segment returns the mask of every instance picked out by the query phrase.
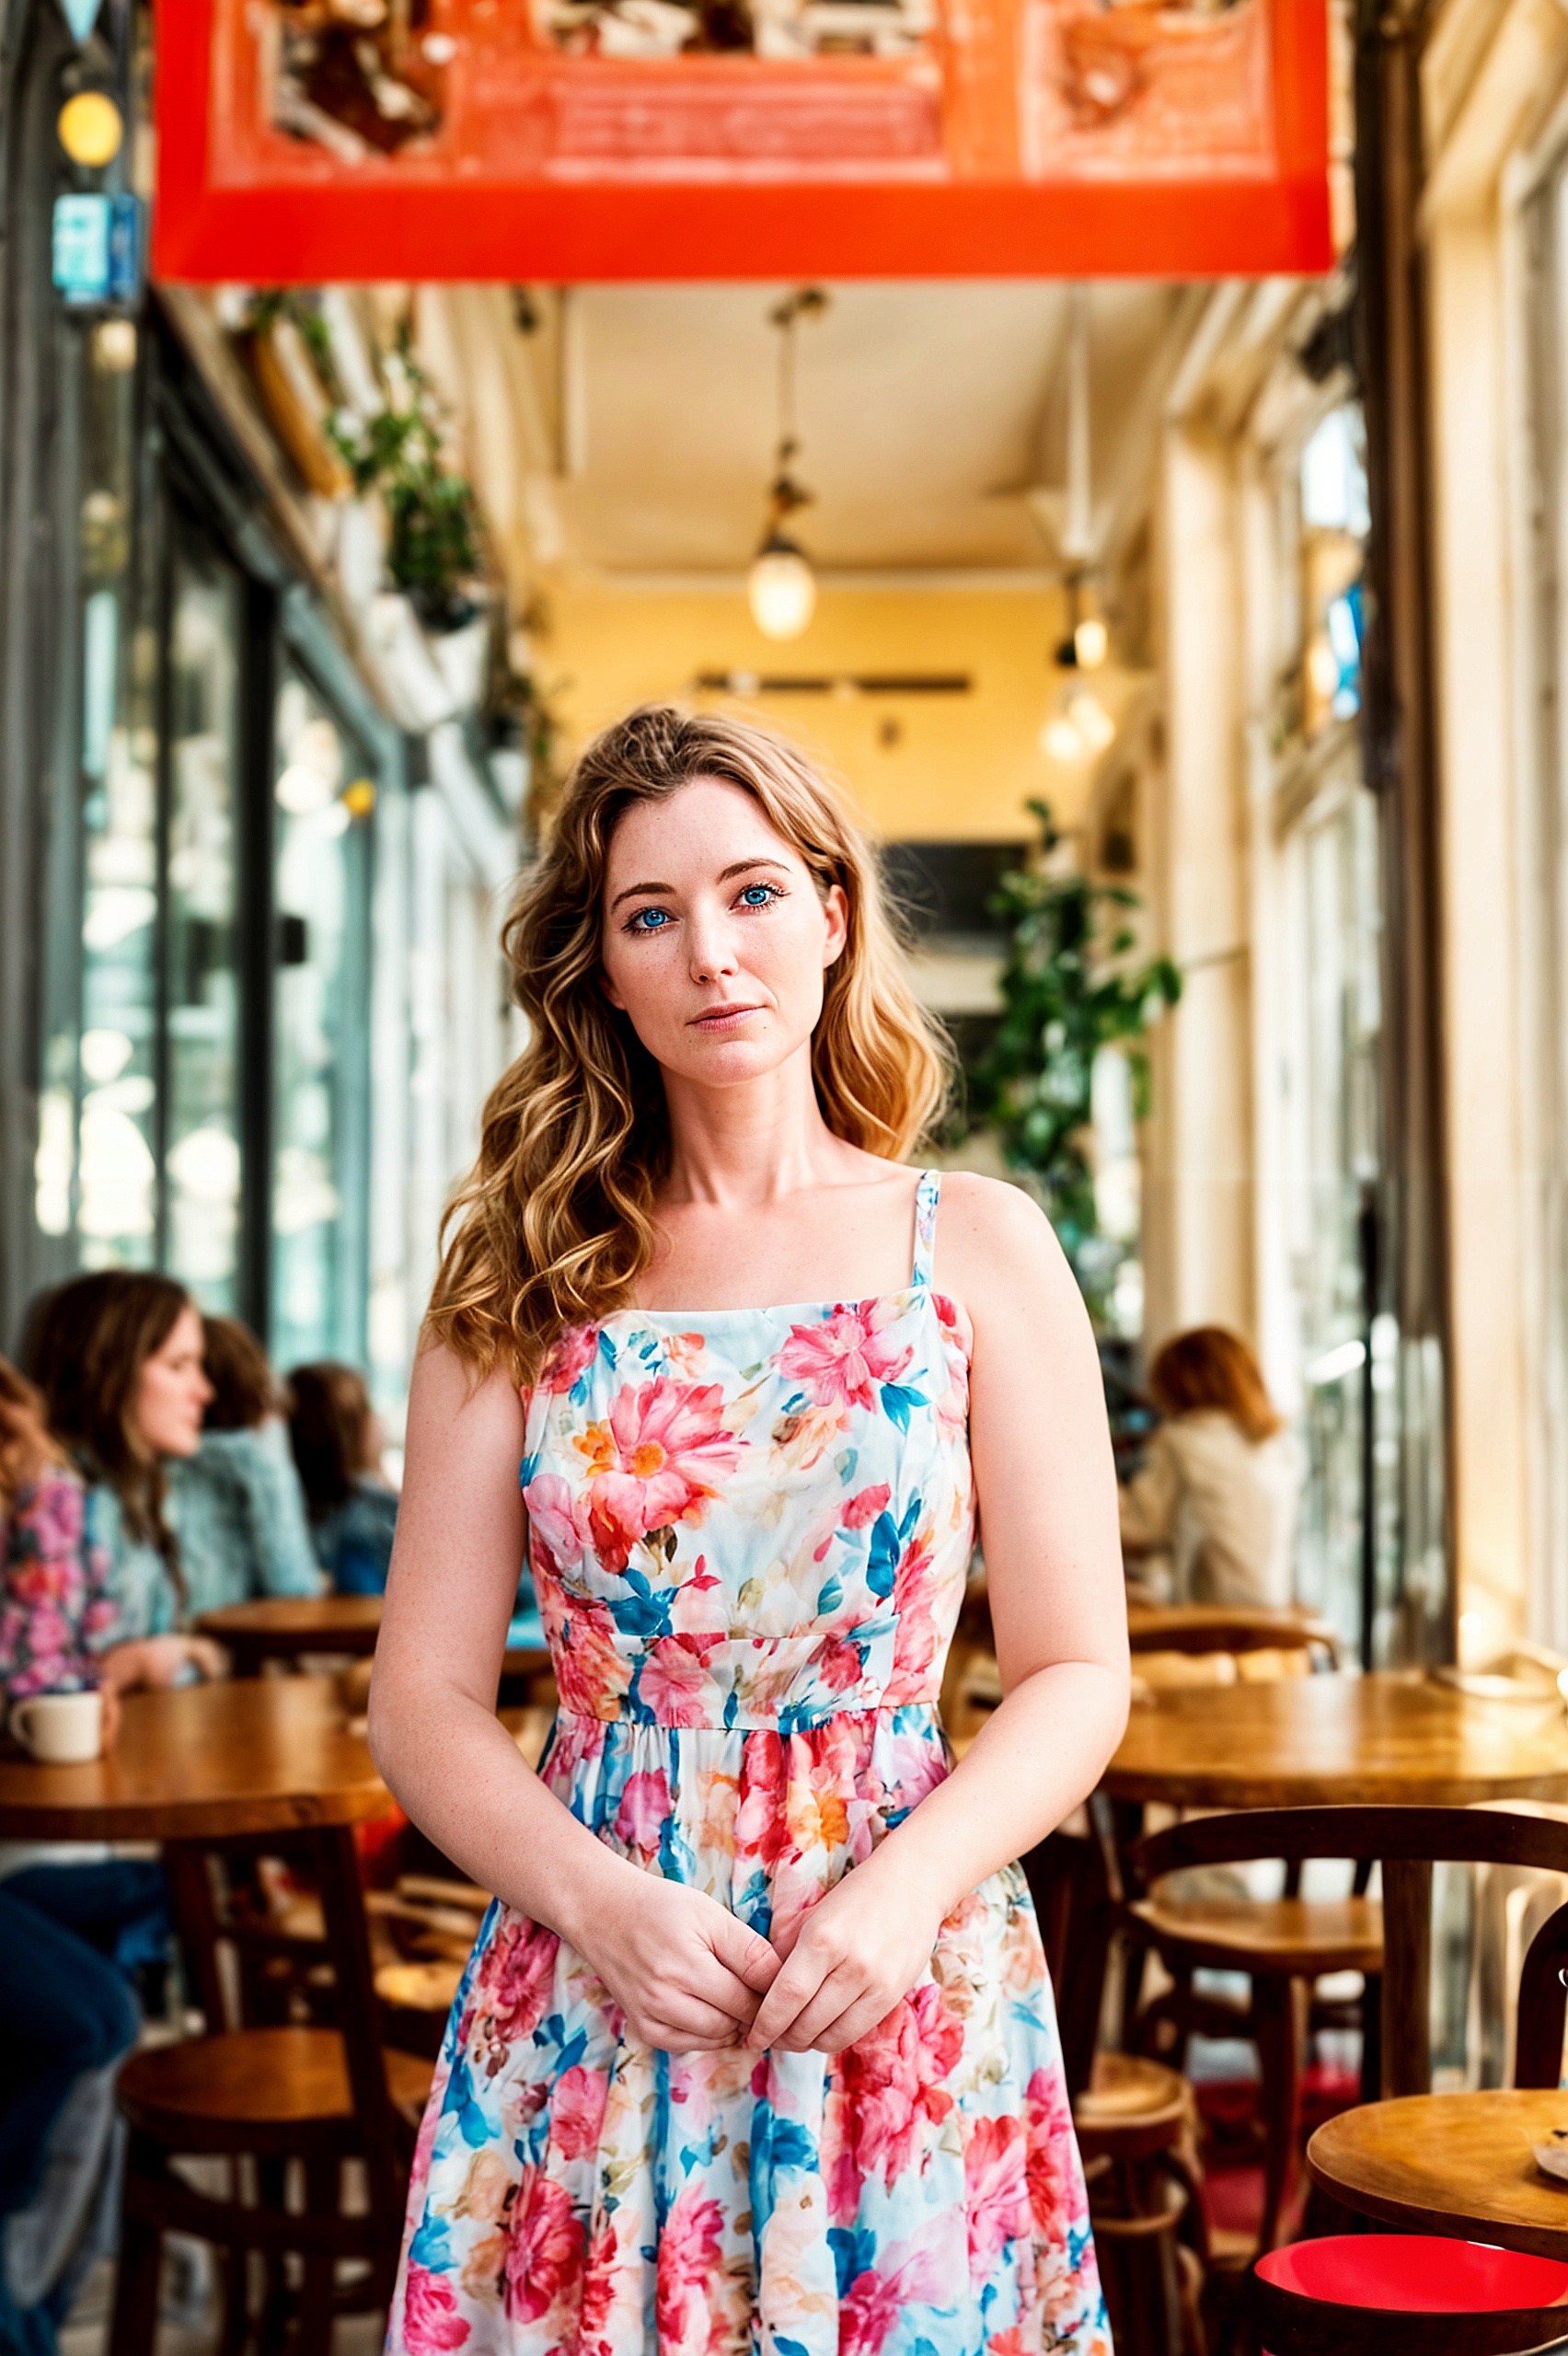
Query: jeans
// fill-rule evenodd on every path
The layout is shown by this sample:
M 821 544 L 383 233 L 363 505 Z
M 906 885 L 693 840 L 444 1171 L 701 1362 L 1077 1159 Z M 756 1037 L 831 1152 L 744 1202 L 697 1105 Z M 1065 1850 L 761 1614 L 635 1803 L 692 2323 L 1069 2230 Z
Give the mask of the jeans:
M 52 2131 L 74 2087 L 86 2073 L 109 2069 L 135 2043 L 139 2015 L 127 1974 L 162 1953 L 168 1934 L 163 1871 L 155 1863 L 111 1859 L 101 1863 L 29 1867 L 0 1882 L 0 2227 L 38 2191 Z M 54 2342 L 52 2299 L 18 2310 L 6 2280 L 0 2242 L 0 2356 L 49 2356 Z

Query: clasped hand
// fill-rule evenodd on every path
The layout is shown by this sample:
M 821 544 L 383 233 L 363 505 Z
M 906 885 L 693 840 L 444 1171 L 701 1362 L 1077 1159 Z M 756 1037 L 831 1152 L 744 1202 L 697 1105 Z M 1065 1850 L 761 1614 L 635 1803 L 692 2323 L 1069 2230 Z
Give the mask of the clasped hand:
M 578 1942 L 625 2015 L 628 2035 L 637 2041 L 676 2053 L 734 2046 L 836 2053 L 879 2025 L 928 1964 L 941 1918 L 940 1909 L 911 1888 L 907 1877 L 871 1860 L 843 1877 L 814 1907 L 767 1939 L 743 1923 L 714 1899 L 628 1865 L 612 1904 L 597 1915 L 594 1935 Z

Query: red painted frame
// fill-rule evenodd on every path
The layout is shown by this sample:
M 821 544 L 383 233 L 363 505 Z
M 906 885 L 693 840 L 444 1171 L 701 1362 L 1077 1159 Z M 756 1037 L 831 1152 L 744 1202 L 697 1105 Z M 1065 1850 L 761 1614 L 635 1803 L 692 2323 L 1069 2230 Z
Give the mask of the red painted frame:
M 400 171 L 396 160 L 352 167 L 312 156 L 308 179 L 280 141 L 277 164 L 236 185 L 213 164 L 213 48 L 221 0 L 156 0 L 157 181 L 151 249 L 155 274 L 165 281 L 270 283 L 419 280 L 587 281 L 1044 275 L 1196 278 L 1320 272 L 1330 265 L 1326 0 L 1268 0 L 1274 110 L 1273 169 L 1027 180 L 1020 175 L 890 183 L 800 179 L 639 182 Z

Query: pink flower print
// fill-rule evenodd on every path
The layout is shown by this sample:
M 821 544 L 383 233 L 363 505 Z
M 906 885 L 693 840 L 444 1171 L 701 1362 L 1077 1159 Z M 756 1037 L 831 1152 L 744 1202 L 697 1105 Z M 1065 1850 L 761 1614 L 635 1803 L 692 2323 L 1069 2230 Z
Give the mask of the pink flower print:
M 920 2247 L 907 2243 L 887 2249 L 882 2266 L 867 2269 L 852 2281 L 839 2309 L 839 2356 L 877 2356 L 904 2311 L 909 2305 L 946 2300 L 951 2297 L 951 2268 L 943 2264 L 940 2252 L 933 2243 Z
M 558 2080 L 550 2103 L 550 2145 L 565 2159 L 574 2159 L 589 2155 L 597 2149 L 607 2100 L 609 2077 L 605 2073 L 577 2063 Z
M 940 1990 L 930 1981 L 918 1984 L 873 2031 L 845 2050 L 839 2067 L 850 2118 L 854 2156 L 863 2174 L 882 2168 L 888 2187 L 912 2165 L 923 2128 L 946 2119 L 955 2099 L 943 2082 L 963 2056 L 963 2026 L 948 2011 Z
M 74 1565 L 57 1559 L 22 1559 L 10 1569 L 7 1584 L 17 1602 L 29 1608 L 63 1602 L 70 1588 L 76 1584 Z
M 616 1396 L 607 1421 L 593 1424 L 574 1443 L 588 1463 L 587 1506 L 589 1532 L 599 1560 L 606 1571 L 624 1572 L 633 1546 L 651 1532 L 681 1522 L 698 1523 L 716 1480 L 735 1469 L 740 1460 L 740 1447 L 723 1423 L 724 1400 L 721 1386 L 683 1383 L 660 1376 L 650 1382 L 627 1384 Z
M 1065 2245 L 1080 2206 L 1078 2157 L 1065 2080 L 1059 2068 L 1035 2070 L 1025 2093 L 1024 2126 L 1027 2142 L 1027 2184 L 1031 2208 L 1038 2233 L 1048 2243 Z
M 408 2267 L 405 2287 L 402 2342 L 408 2356 L 436 2356 L 461 2347 L 469 2339 L 469 2326 L 457 2312 L 456 2298 L 450 2280 L 415 2263 Z
M 836 1307 L 826 1319 L 811 1325 L 794 1325 L 776 1361 L 781 1374 L 800 1382 L 818 1405 L 875 1409 L 877 1403 L 873 1384 L 894 1381 L 909 1366 L 913 1347 L 886 1337 L 880 1329 L 896 1319 L 898 1312 L 884 1301 L 870 1300 Z
M 671 1796 L 665 1770 L 634 1772 L 628 1779 L 615 1821 L 616 1833 L 633 1850 L 649 1859 L 658 1853 L 663 1826 L 671 1815 Z
M 591 2240 L 583 2276 L 578 2318 L 578 2356 L 608 2356 L 608 2331 L 616 2302 L 618 2251 L 613 2219 L 605 2219 Z
M 758 1862 L 766 1868 L 771 1868 L 786 1848 L 788 1838 L 785 1801 L 786 1781 L 783 1742 L 775 1728 L 762 1728 L 751 1732 L 743 1748 L 739 1799 L 734 1819 L 736 1857 Z
M 540 1573 L 536 1585 L 556 1674 L 561 1710 L 571 1716 L 614 1717 L 618 1698 L 629 1689 L 632 1667 L 618 1649 L 613 1618 L 607 1606 L 573 1596 L 565 1598 L 552 1575 Z
M 664 1354 L 668 1364 L 687 1380 L 693 1376 L 707 1349 L 706 1336 L 697 1331 L 664 1336 Z
M 559 1576 L 581 1563 L 587 1536 L 586 1519 L 581 1502 L 562 1476 L 553 1473 L 538 1473 L 523 1491 L 537 1568 L 549 1567 Z M 544 1553 L 545 1564 L 538 1563 L 539 1549 Z
M 722 1638 L 673 1635 L 657 1639 L 644 1655 L 638 1692 L 659 1724 L 673 1727 L 700 1727 L 710 1722 L 713 1680 L 707 1664 L 709 1655 L 722 1642 Z
M 933 1615 L 933 1596 L 930 1573 L 933 1557 L 933 1531 L 929 1525 L 915 1534 L 904 1552 L 895 1573 L 892 1607 L 897 1622 L 893 1665 L 883 1699 L 888 1705 L 935 1697 L 929 1675 L 941 1644 Z
M 555 1933 L 509 1911 L 502 1916 L 488 1946 L 474 1983 L 471 2003 L 476 2035 L 475 2059 L 483 2061 L 486 2075 L 491 2078 L 507 2064 L 509 2046 L 531 2036 L 545 2012 L 553 1983 L 559 1940 Z
M 19 1495 L 14 1511 L 17 1521 L 24 1521 L 39 1549 L 47 1555 L 75 1560 L 81 1549 L 85 1525 L 85 1491 L 77 1480 L 69 1475 L 52 1475 Z
M 548 2314 L 571 2280 L 580 2274 L 584 2234 L 563 2187 L 535 2165 L 524 2169 L 509 2223 L 503 2280 L 503 2303 L 508 2318 L 533 2322 Z
M 1026 2175 L 1026 2141 L 1021 2124 L 1015 2116 L 976 2119 L 964 2152 L 965 2200 L 971 2278 L 976 2284 L 985 2281 L 1008 2242 L 1029 2233 L 1031 2211 Z
M 843 1527 L 849 1530 L 859 1530 L 869 1526 L 888 1505 L 891 1494 L 889 1484 L 882 1483 L 867 1486 L 856 1494 L 842 1509 L 839 1519 Z
M 551 1396 L 570 1392 L 594 1357 L 598 1345 L 598 1328 L 591 1324 L 564 1329 L 544 1360 L 533 1389 Z
M 667 2214 L 658 2245 L 656 2302 L 657 2339 L 661 2350 L 680 2349 L 691 2323 L 702 2329 L 706 2346 L 705 2318 L 721 2269 L 721 2243 L 723 2216 L 719 2201 L 689 2189 L 681 2193 Z

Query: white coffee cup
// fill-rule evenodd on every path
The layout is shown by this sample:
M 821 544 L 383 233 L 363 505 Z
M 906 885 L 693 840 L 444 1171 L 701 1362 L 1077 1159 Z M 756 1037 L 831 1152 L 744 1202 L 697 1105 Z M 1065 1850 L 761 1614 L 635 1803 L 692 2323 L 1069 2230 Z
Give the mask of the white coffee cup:
M 31 1696 L 13 1704 L 9 1719 L 10 1730 L 36 1760 L 47 1763 L 79 1763 L 95 1760 L 101 1754 L 103 1729 L 103 1703 L 101 1692 L 94 1691 Z

